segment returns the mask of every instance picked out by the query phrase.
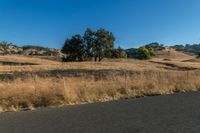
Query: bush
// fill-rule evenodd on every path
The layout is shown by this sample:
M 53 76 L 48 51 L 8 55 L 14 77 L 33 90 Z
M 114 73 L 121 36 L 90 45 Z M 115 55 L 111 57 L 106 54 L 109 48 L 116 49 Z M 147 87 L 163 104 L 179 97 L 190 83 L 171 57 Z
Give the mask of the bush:
M 127 54 L 125 50 L 120 47 L 116 48 L 118 49 L 113 49 L 111 52 L 111 58 L 127 58 Z
M 160 44 L 156 42 L 155 42 L 145 45 L 145 48 L 149 49 L 150 48 L 154 50 L 155 51 L 165 50 L 164 49 L 166 48 L 162 45 L 164 44 Z
M 155 53 L 153 49 L 151 48 L 140 47 L 137 51 L 138 53 L 138 59 L 150 59 L 154 57 L 155 57 Z

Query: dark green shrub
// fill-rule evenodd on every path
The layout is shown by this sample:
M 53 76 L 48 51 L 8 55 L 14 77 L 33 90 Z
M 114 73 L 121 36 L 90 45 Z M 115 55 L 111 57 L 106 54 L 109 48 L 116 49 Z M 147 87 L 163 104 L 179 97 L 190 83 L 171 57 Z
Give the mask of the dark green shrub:
M 143 59 L 143 60 L 147 59 L 151 59 L 151 58 L 155 57 L 155 51 L 154 53 L 153 49 L 149 48 L 141 47 L 137 50 L 138 56 L 137 54 L 138 59 Z

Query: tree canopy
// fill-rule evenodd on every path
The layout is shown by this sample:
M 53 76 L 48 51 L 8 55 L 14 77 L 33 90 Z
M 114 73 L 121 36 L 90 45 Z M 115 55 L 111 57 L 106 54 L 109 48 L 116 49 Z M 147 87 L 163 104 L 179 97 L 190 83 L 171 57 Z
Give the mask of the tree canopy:
M 86 50 L 85 52 L 86 47 L 83 42 L 84 42 L 82 37 L 80 36 L 82 35 L 77 35 L 79 34 L 72 36 L 72 38 L 71 39 L 67 39 L 65 42 L 63 47 L 61 51 L 65 54 L 67 55 L 63 58 L 63 61 L 84 61 L 86 57 Z
M 85 32 L 83 36 L 79 35 L 76 35 L 71 38 L 66 40 L 62 48 L 62 52 L 66 54 L 65 58 L 64 56 L 64 61 L 81 61 L 94 59 L 94 61 L 101 61 L 103 58 L 112 56 L 111 55 L 111 53 L 114 48 L 114 44 L 115 38 L 112 32 L 106 31 L 105 29 L 101 28 L 96 31 L 94 31 L 88 28 Z

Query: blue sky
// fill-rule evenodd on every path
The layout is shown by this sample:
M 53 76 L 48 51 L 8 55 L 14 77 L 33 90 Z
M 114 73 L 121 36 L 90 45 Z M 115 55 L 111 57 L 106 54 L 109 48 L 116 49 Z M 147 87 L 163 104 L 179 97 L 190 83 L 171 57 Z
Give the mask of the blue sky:
M 95 29 L 102 27 L 113 32 L 116 38 L 116 46 L 120 45 L 125 48 L 135 47 L 152 42 L 158 42 L 170 45 L 191 43 L 200 43 L 200 0 L 0 0 L 0 39 L 1 41 L 5 40 L 9 42 L 12 42 L 18 45 L 28 45 L 26 44 L 40 45 L 50 47 L 60 48 L 65 40 L 73 35 L 78 33 L 83 34 L 84 30 L 88 27 Z

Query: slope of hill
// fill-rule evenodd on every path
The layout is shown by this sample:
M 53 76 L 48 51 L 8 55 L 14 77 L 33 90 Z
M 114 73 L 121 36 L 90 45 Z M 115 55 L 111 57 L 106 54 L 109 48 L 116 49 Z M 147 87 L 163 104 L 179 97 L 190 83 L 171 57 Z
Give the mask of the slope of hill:
M 187 60 L 182 61 L 184 62 L 195 62 L 200 63 L 200 58 L 198 57 L 196 58 L 191 59 Z
M 61 51 L 59 49 L 51 48 L 47 48 L 39 46 L 28 45 L 20 47 L 6 42 L 0 42 L 0 55 L 30 55 L 35 56 L 33 55 L 38 56 L 56 56 L 61 57 L 62 55 Z
M 199 55 L 200 53 L 200 44 L 191 44 L 193 45 L 189 44 L 185 44 L 187 45 L 180 45 L 170 46 L 173 48 L 177 50 L 177 51 L 181 51 L 193 53 Z
M 0 65 L 0 79 L 1 83 L 0 88 L 0 111 L 14 111 L 41 107 L 54 106 L 59 106 L 69 104 L 76 104 L 108 101 L 120 99 L 154 95 L 169 94 L 175 92 L 195 91 L 199 90 L 200 82 L 200 63 L 192 63 L 177 61 L 160 61 L 154 62 L 147 60 L 142 60 L 126 59 L 119 61 L 114 60 L 110 61 L 103 61 L 99 63 L 91 62 L 71 62 L 63 63 L 30 57 L 11 55 L 7 55 L 5 56 L 0 56 L 0 61 L 5 62 L 6 61 L 20 63 L 30 63 L 27 65 Z M 35 62 L 35 65 L 30 64 Z
M 185 52 L 177 51 L 176 50 L 172 48 L 166 47 L 164 50 L 156 51 L 156 58 L 162 59 L 165 60 L 181 60 L 179 61 L 189 60 L 195 58 L 195 56 L 191 54 Z
M 155 51 L 155 55 L 156 55 L 155 59 L 164 60 L 177 60 L 181 61 L 188 60 L 196 58 L 196 55 L 195 55 L 191 53 L 182 51 L 178 51 L 175 49 L 170 47 L 160 46 L 159 45 L 155 48 L 156 47 L 151 47 L 151 45 L 145 45 L 145 47 L 151 48 Z M 139 49 L 135 48 L 130 48 L 125 50 L 128 56 L 128 58 L 137 58 L 138 53 L 137 50 Z

